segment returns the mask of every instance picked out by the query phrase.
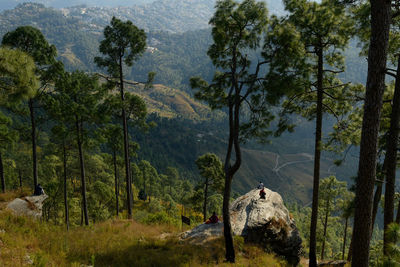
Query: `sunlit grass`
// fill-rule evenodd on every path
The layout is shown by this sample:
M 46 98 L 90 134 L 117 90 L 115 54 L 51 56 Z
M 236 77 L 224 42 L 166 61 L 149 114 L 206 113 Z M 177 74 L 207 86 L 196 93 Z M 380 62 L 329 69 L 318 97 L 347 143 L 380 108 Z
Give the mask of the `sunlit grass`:
M 67 232 L 63 225 L 57 226 L 29 218 L 16 216 L 11 212 L 0 208 L 0 266 L 29 266 L 33 262 L 33 266 L 79 266 L 83 265 L 106 266 L 233 266 L 230 264 L 224 263 L 224 245 L 223 237 L 200 246 L 190 245 L 179 240 L 178 236 L 180 229 L 175 226 L 167 225 L 148 225 L 139 223 L 133 220 L 116 219 L 107 221 L 86 227 L 73 227 Z M 237 255 L 237 261 L 234 266 L 285 266 L 285 261 L 265 253 L 260 247 L 244 244 L 243 238 L 235 237 L 235 244 Z

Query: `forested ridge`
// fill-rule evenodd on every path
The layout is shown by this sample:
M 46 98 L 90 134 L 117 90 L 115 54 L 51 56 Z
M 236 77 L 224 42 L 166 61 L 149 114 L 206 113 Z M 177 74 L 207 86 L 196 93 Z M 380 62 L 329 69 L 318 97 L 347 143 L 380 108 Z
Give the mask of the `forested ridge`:
M 397 266 L 400 216 L 396 180 L 400 111 L 398 24 L 399 4 L 395 1 L 328 1 L 286 0 L 270 8 L 264 1 L 244 0 L 198 1 L 161 1 L 128 7 L 111 7 L 76 6 L 58 9 L 35 3 L 24 3 L 0 13 L 0 137 L 1 225 L 0 239 L 7 249 L 1 260 L 7 265 L 32 263 L 41 265 L 108 264 L 151 266 L 162 264 L 152 254 L 152 249 L 168 250 L 172 253 L 165 264 L 218 264 L 222 261 L 247 265 L 271 264 L 284 267 L 286 261 L 297 264 L 316 266 L 318 261 L 341 260 L 356 266 Z M 233 236 L 230 208 L 231 201 L 257 187 L 258 181 L 282 196 L 291 212 L 303 242 L 298 260 L 264 254 L 260 247 L 247 244 L 244 237 Z M 213 253 L 194 252 L 194 247 L 181 245 L 177 239 L 178 227 L 190 221 L 192 226 L 204 223 L 213 212 L 218 212 L 223 224 L 223 236 L 213 246 Z M 27 218 L 20 219 L 3 208 L 15 198 L 30 195 L 42 187 L 48 196 L 43 207 L 43 225 Z M 102 239 L 115 239 L 108 229 L 113 229 L 127 240 L 122 252 L 112 245 L 114 251 L 83 250 Z M 38 243 L 28 261 L 20 245 L 7 239 L 10 233 L 21 233 L 27 226 L 37 230 L 26 241 L 18 234 L 21 244 Z M 45 242 L 57 243 L 52 234 L 41 243 L 37 234 L 47 229 L 64 236 L 67 245 L 57 253 L 49 249 Z M 127 237 L 133 229 L 131 223 L 146 233 L 142 236 Z M 71 236 L 85 234 L 89 240 L 76 245 Z M 284 222 L 275 219 L 269 223 L 287 233 Z M 128 247 L 137 242 L 137 252 L 129 256 Z M 85 226 L 98 231 L 99 235 L 86 234 Z M 267 245 L 264 251 L 278 253 Z M 12 256 L 14 250 L 20 254 Z

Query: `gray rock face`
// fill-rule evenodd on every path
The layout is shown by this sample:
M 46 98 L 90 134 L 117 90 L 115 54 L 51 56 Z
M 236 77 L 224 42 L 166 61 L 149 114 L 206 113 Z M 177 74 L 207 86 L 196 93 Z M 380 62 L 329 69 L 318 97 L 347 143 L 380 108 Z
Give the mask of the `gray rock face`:
M 266 199 L 260 199 L 259 192 L 257 188 L 238 198 L 231 204 L 230 213 L 233 234 L 243 236 L 246 242 L 255 243 L 260 244 L 268 250 L 285 257 L 291 265 L 295 266 L 299 263 L 302 246 L 302 241 L 294 221 L 290 216 L 288 211 L 283 202 L 281 196 L 277 193 L 265 188 L 266 195 Z M 189 231 L 182 234 L 180 238 L 199 244 L 209 240 L 214 236 L 221 236 L 223 233 L 223 223 L 215 224 L 202 224 Z
M 190 230 L 183 233 L 182 232 L 181 239 L 185 240 L 190 242 L 190 243 L 199 245 L 223 235 L 223 225 L 222 221 L 214 224 L 201 224 L 198 226 Z
M 30 216 L 36 218 L 40 218 L 42 215 L 42 211 L 43 203 L 48 197 L 48 196 L 44 194 L 45 195 L 33 196 L 29 196 L 22 198 L 24 199 L 18 198 L 14 199 L 14 200 L 9 203 L 8 202 L 7 208 L 11 210 L 16 214 L 19 215 L 23 215 Z
M 230 209 L 233 234 L 243 236 L 246 242 L 257 243 L 274 252 L 286 258 L 290 264 L 295 265 L 299 264 L 302 247 L 302 241 L 293 219 L 290 218 L 289 212 L 285 206 L 281 197 L 278 193 L 272 191 L 265 188 L 266 195 L 266 199 L 260 199 L 259 192 L 261 190 L 256 189 L 249 192 L 245 195 L 240 197 L 233 202 Z

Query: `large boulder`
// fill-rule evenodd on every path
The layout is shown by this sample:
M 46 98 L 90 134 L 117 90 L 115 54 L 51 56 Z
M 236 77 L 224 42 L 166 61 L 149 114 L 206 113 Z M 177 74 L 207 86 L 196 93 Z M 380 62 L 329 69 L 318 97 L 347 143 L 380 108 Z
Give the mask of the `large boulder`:
M 260 199 L 259 190 L 256 189 L 249 192 L 245 195 L 238 198 L 232 203 L 230 209 L 232 229 L 234 235 L 240 235 L 244 237 L 246 242 L 256 243 L 260 244 L 269 250 L 273 251 L 279 255 L 284 256 L 290 264 L 295 265 L 299 264 L 302 247 L 302 240 L 293 220 L 284 204 L 281 196 L 277 193 L 265 188 L 266 195 L 266 199 Z
M 8 203 L 7 208 L 13 211 L 15 214 L 20 215 L 24 215 L 40 219 L 42 215 L 42 212 L 43 202 L 49 197 L 45 194 L 37 196 L 28 196 L 21 199 L 22 198 L 17 198 L 12 201 Z
M 291 265 L 295 266 L 299 263 L 302 246 L 302 241 L 294 222 L 284 204 L 281 196 L 277 193 L 265 188 L 266 195 L 266 199 L 260 199 L 259 190 L 255 189 L 236 199 L 231 205 L 230 210 L 231 222 L 233 234 L 243 236 L 246 242 L 261 244 L 266 250 L 274 252 L 279 255 L 284 256 Z M 223 223 L 216 224 L 202 224 L 189 231 L 182 234 L 181 238 L 190 242 L 200 244 L 213 238 L 213 236 L 221 236 L 223 233 Z

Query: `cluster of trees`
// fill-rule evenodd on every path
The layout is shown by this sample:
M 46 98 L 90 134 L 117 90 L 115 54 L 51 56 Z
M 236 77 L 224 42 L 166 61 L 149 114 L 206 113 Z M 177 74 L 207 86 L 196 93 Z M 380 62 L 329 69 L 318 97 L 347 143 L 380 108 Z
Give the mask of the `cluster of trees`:
M 281 18 L 267 16 L 267 10 L 263 3 L 249 0 L 238 3 L 232 0 L 217 1 L 215 13 L 211 20 L 213 43 L 206 52 L 217 69 L 210 83 L 199 77 L 191 78 L 191 86 L 197 90 L 195 97 L 209 103 L 212 109 L 223 108 L 229 112 L 229 135 L 224 166 L 225 176 L 224 198 L 223 202 L 224 232 L 226 247 L 226 261 L 235 262 L 229 212 L 229 203 L 232 179 L 242 163 L 241 141 L 253 137 L 264 139 L 273 132 L 267 128 L 277 114 L 272 106 L 281 106 L 275 136 L 286 130 L 293 130 L 289 114 L 296 113 L 316 122 L 315 139 L 313 196 L 309 237 L 309 254 L 310 266 L 317 266 L 317 227 L 320 206 L 324 205 L 323 236 L 320 251 L 322 260 L 325 254 L 325 242 L 331 202 L 327 200 L 323 201 L 320 194 L 320 159 L 322 149 L 335 149 L 339 151 L 348 145 L 360 145 L 359 168 L 355 188 L 353 235 L 348 257 L 355 266 L 369 266 L 369 248 L 375 216 L 382 191 L 382 183 L 385 182 L 384 228 L 385 232 L 383 246 L 386 259 L 390 261 L 389 248 L 392 241 L 387 230 L 394 220 L 395 175 L 397 159 L 397 146 L 399 122 L 399 101 L 396 90 L 398 70 L 386 67 L 387 57 L 398 58 L 397 18 L 399 13 L 398 1 L 306 1 L 284 0 L 287 15 Z M 365 46 L 365 51 L 368 55 L 368 77 L 366 87 L 341 82 L 337 74 L 344 72 L 344 51 L 350 39 L 357 35 Z M 390 111 L 386 113 L 389 117 L 379 150 L 385 155 L 381 172 L 382 181 L 378 179 L 376 168 L 378 160 L 378 135 L 380 128 L 384 91 L 386 74 L 396 78 L 393 96 L 388 99 Z M 337 118 L 334 132 L 329 142 L 323 144 L 322 127 L 324 113 Z M 256 51 L 258 60 L 253 62 L 248 51 Z M 378 187 L 374 203 L 373 190 L 376 181 L 381 183 Z M 394 59 L 392 65 L 399 65 Z
M 198 199 L 191 183 L 181 177 L 177 169 L 170 167 L 165 168 L 165 174 L 161 174 L 146 160 L 137 161 L 138 144 L 131 141 L 134 131 L 144 131 L 154 125 L 146 120 L 147 112 L 145 102 L 138 96 L 126 91 L 124 86 L 127 82 L 134 86 L 139 84 L 125 81 L 124 77 L 125 69 L 133 64 L 145 49 L 146 35 L 129 21 L 125 22 L 113 18 L 110 25 L 104 29 L 104 38 L 99 49 L 103 56 L 95 59 L 98 66 L 106 68 L 108 75 L 95 75 L 77 71 L 69 72 L 63 69 L 63 64 L 56 60 L 56 48 L 50 45 L 39 30 L 30 26 L 20 27 L 4 35 L 0 52 L 1 62 L 0 67 L 1 97 L 1 131 L 0 172 L 2 191 L 13 188 L 28 186 L 33 190 L 40 182 L 50 197 L 44 208 L 45 218 L 59 224 L 63 217 L 68 228 L 70 223 L 88 225 L 90 219 L 94 222 L 106 219 L 126 208 L 128 218 L 132 218 L 132 202 L 135 197 L 141 195 L 142 200 L 165 205 L 167 212 L 178 203 L 195 207 L 203 199 Z M 143 85 L 150 86 L 155 73 L 149 73 L 148 81 Z M 123 177 L 125 181 L 125 187 L 121 186 Z

